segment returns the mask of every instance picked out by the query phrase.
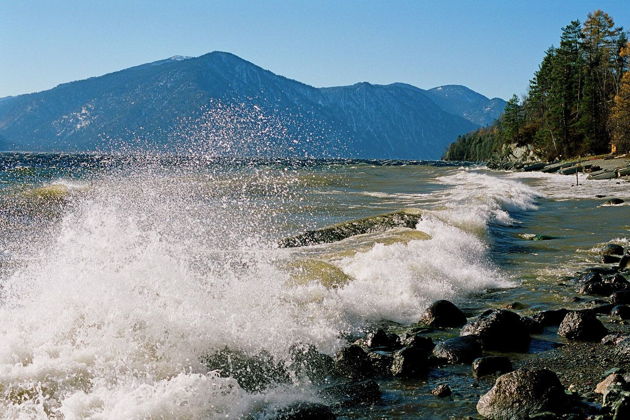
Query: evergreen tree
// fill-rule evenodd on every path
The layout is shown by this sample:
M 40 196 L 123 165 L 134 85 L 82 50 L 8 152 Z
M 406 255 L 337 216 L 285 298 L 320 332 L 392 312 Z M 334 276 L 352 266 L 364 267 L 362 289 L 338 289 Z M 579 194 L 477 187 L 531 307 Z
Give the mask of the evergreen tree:
M 611 110 L 609 122 L 609 126 L 611 131 L 612 142 L 617 148 L 618 152 L 630 152 L 630 71 L 626 70 L 622 76 L 618 93 L 614 98 L 614 104 Z M 620 53 L 621 58 L 626 59 L 630 57 L 630 43 L 627 43 Z

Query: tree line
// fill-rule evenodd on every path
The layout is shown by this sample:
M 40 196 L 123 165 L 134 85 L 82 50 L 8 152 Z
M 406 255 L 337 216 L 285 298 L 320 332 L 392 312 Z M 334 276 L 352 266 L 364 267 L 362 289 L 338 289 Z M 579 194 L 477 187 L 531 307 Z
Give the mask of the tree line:
M 559 46 L 549 48 L 529 84 L 528 93 L 520 100 L 515 94 L 507 103 L 503 114 L 494 124 L 459 137 L 447 150 L 445 159 L 482 161 L 499 158 L 506 144 L 528 145 L 534 148 L 543 159 L 551 160 L 561 158 L 607 153 L 611 151 L 630 152 L 630 44 L 623 28 L 615 25 L 613 18 L 600 9 L 589 14 L 584 22 L 573 21 L 562 29 Z

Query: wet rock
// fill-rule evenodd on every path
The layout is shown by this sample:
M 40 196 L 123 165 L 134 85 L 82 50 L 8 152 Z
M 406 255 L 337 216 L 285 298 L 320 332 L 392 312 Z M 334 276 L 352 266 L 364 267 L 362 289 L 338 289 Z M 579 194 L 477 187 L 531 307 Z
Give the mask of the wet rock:
M 433 303 L 424 313 L 420 321 L 427 324 L 432 327 L 444 328 L 459 327 L 465 324 L 467 320 L 466 317 L 458 307 L 452 303 L 446 300 L 440 300 Z
M 377 375 L 385 377 L 393 375 L 392 374 L 391 370 L 394 358 L 390 353 L 383 351 L 372 351 L 367 353 L 374 370 Z
M 624 200 L 618 198 L 614 198 L 609 200 L 604 203 L 606 205 L 619 205 L 624 203 Z
M 489 375 L 493 375 L 498 373 L 502 374 L 507 373 L 513 370 L 511 362 L 507 357 L 499 356 L 488 356 L 475 359 L 472 364 L 472 371 L 474 376 L 478 378 Z
M 616 264 L 620 262 L 621 261 L 621 257 L 612 255 L 603 255 L 602 258 L 602 263 L 607 264 Z
M 273 418 L 275 420 L 335 420 L 336 416 L 328 406 L 319 403 L 305 402 L 298 402 L 286 407 L 279 409 L 275 414 Z
M 370 360 L 367 354 L 359 345 L 354 344 L 340 350 L 337 354 L 335 360 L 336 372 L 345 377 L 352 379 L 363 379 L 372 377 L 375 373 Z
M 296 344 L 290 348 L 290 353 L 291 361 L 288 368 L 293 371 L 296 375 L 306 377 L 312 382 L 318 384 L 324 382 L 326 378 L 334 373 L 335 363 L 333 358 L 323 353 L 319 353 L 313 345 Z
M 596 388 L 595 388 L 594 392 L 600 394 L 605 394 L 608 392 L 608 388 L 615 384 L 625 384 L 624 377 L 617 373 L 613 373 L 608 375 L 604 380 L 597 384 Z
M 473 360 L 481 356 L 482 350 L 479 337 L 474 335 L 467 335 L 446 340 L 437 344 L 433 350 L 433 355 L 438 358 L 442 359 L 451 364 L 467 364 L 472 363 Z
M 262 352 L 255 356 L 251 356 L 239 351 L 231 350 L 227 348 L 212 355 L 204 356 L 203 361 L 209 370 L 218 371 L 219 375 L 223 377 L 233 377 L 244 390 L 251 392 L 255 392 L 260 391 L 273 384 L 289 382 L 289 376 L 283 364 L 275 362 L 271 355 L 265 352 Z
M 562 321 L 566 315 L 569 311 L 566 309 L 559 309 L 557 310 L 550 310 L 542 311 L 534 315 L 533 318 L 536 321 L 540 323 L 544 326 L 558 326 Z
M 611 384 L 607 389 L 603 399 L 603 406 L 609 410 L 613 420 L 624 420 L 630 418 L 630 393 L 624 384 Z
M 344 383 L 327 387 L 319 392 L 325 398 L 332 401 L 336 405 L 345 406 L 345 407 L 365 404 L 369 405 L 378 403 L 381 399 L 381 392 L 377 383 L 372 380 L 365 380 L 367 381 Z
M 434 388 L 431 392 L 431 394 L 437 397 L 442 398 L 452 395 L 452 391 L 448 384 L 440 384 Z
M 621 245 L 609 243 L 603 246 L 600 252 L 602 256 L 623 256 L 624 254 L 624 249 Z
M 395 377 L 412 378 L 424 376 L 429 368 L 428 357 L 429 353 L 422 348 L 412 347 L 406 347 L 393 353 L 393 359 L 391 367 L 391 374 Z
M 611 303 L 615 305 L 626 304 L 630 304 L 630 290 L 620 290 L 622 291 L 617 291 L 612 294 L 611 297 Z
M 624 255 L 619 262 L 618 268 L 621 270 L 625 270 L 629 268 L 630 266 L 630 255 Z
M 612 276 L 604 278 L 597 276 L 583 283 L 578 291 L 583 294 L 606 296 L 608 296 L 617 291 L 630 288 L 630 283 L 620 274 L 616 274 Z
M 477 410 L 482 416 L 492 419 L 525 419 L 534 414 L 547 411 L 555 413 L 560 413 L 565 411 L 570 404 L 563 387 L 555 373 L 545 369 L 530 370 L 526 369 L 520 369 L 513 372 L 502 375 L 496 381 L 492 389 L 481 397 L 477 405 Z
M 619 318 L 623 320 L 625 320 L 630 319 L 630 306 L 626 305 L 617 305 L 612 308 L 612 309 L 610 313 L 611 316 Z
M 540 322 L 531 317 L 523 317 L 521 318 L 526 327 L 530 334 L 539 334 L 543 332 L 544 328 L 543 324 Z
M 570 340 L 583 341 L 600 341 L 608 332 L 604 326 L 591 311 L 574 311 L 567 314 L 560 325 L 558 332 L 559 335 L 565 337 Z
M 508 351 L 527 351 L 530 340 L 528 328 L 519 315 L 513 312 L 506 310 L 489 310 L 480 315 L 478 318 L 464 326 L 461 332 L 461 336 L 472 335 L 476 335 L 480 337 L 483 348 L 487 350 Z
M 419 334 L 412 334 L 401 337 L 401 341 L 404 347 L 413 348 L 419 349 L 424 351 L 429 355 L 435 346 L 435 345 L 430 337 L 423 336 Z
M 366 338 L 365 342 L 366 346 L 370 349 L 375 349 L 379 348 L 392 350 L 400 347 L 399 339 L 397 335 L 388 333 L 382 329 L 378 329 L 377 331 L 369 333 Z

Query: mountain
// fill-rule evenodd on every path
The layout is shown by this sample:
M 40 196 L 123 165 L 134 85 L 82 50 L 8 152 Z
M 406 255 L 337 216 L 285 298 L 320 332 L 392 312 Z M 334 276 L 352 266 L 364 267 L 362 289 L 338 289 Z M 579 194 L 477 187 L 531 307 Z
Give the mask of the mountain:
M 458 85 L 446 85 L 431 89 L 426 91 L 433 101 L 446 111 L 463 117 L 472 122 L 480 126 L 487 126 L 493 123 L 502 113 L 505 107 L 506 103 L 503 99 L 497 98 L 490 99 L 464 86 Z
M 215 52 L 194 58 L 178 56 L 79 81 L 62 84 L 50 90 L 0 99 L 0 149 L 42 151 L 107 151 L 124 147 L 187 150 L 201 146 L 216 154 L 253 156 L 258 155 L 422 159 L 438 159 L 453 139 L 480 126 L 480 116 L 492 117 L 490 100 L 468 89 L 465 95 L 441 95 L 439 88 L 428 91 L 400 83 L 382 86 L 363 83 L 341 87 L 317 88 L 274 74 L 230 53 Z M 470 101 L 475 94 L 481 98 Z

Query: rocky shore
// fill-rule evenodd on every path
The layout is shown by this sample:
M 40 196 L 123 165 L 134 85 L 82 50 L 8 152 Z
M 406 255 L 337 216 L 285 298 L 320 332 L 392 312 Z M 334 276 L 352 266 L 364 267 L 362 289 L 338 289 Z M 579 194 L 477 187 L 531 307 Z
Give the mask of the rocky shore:
M 557 286 L 574 288 L 575 297 L 570 305 L 531 312 L 522 304 L 513 302 L 500 309 L 490 309 L 477 313 L 467 313 L 451 302 L 443 300 L 433 303 L 415 325 L 407 326 L 386 322 L 375 325 L 362 337 L 347 337 L 347 345 L 333 356 L 320 353 L 312 346 L 294 344 L 290 360 L 279 361 L 266 354 L 253 356 L 227 350 L 208 355 L 205 361 L 209 369 L 234 378 L 247 392 L 256 392 L 283 383 L 315 385 L 318 394 L 312 398 L 285 406 L 265 407 L 258 414 L 264 418 L 285 419 L 323 419 L 367 417 L 368 410 L 390 404 L 383 390 L 399 385 L 424 389 L 427 398 L 465 402 L 475 407 L 476 413 L 443 414 L 450 418 L 528 419 L 630 419 L 630 267 L 630 250 L 611 242 L 600 249 L 601 263 L 574 275 Z M 428 408 L 426 413 L 407 413 L 414 416 L 440 418 Z

